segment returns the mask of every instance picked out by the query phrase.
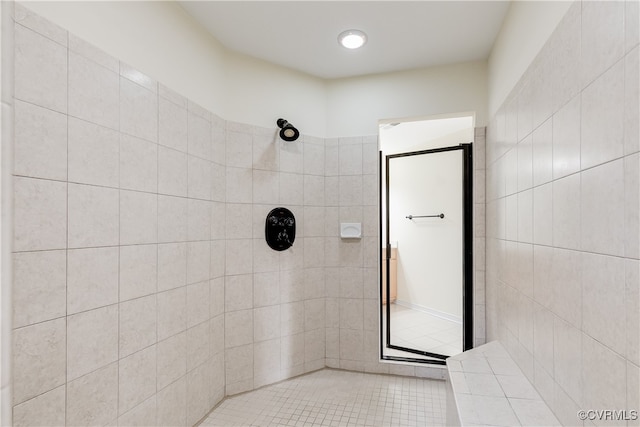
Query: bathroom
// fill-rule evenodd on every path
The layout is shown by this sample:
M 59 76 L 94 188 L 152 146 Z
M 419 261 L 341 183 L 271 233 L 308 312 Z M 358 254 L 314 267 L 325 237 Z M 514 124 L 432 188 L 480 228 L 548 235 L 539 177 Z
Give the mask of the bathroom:
M 380 361 L 378 121 L 473 111 L 474 115 L 473 346 L 499 341 L 562 425 L 583 425 L 578 410 L 640 410 L 640 279 L 638 91 L 638 1 L 504 2 L 503 21 L 495 24 L 495 43 L 475 60 L 362 75 L 323 78 L 233 51 L 215 37 L 177 2 L 2 2 L 2 159 L 1 425 L 194 425 L 226 398 L 313 372 L 385 374 L 444 382 L 444 366 Z M 285 251 L 272 251 L 264 241 L 265 215 L 281 205 L 297 216 L 296 241 Z M 287 118 L 302 134 L 294 143 L 279 139 L 276 119 Z M 361 223 L 361 239 L 341 239 L 339 223 Z M 365 46 L 375 45 L 374 33 Z

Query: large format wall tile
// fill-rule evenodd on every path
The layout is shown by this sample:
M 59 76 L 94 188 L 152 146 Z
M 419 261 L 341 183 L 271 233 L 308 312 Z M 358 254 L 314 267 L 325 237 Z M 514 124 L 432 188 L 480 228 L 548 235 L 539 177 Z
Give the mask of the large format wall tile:
M 186 108 L 180 106 L 160 96 L 159 103 L 158 138 L 158 143 L 164 146 L 172 148 L 182 152 L 187 152 L 188 131 L 187 112 Z
M 119 251 L 117 247 L 106 247 L 104 248 L 93 248 L 69 250 L 67 257 L 67 314 L 73 314 L 90 310 L 104 306 L 118 303 L 119 265 Z
M 624 52 L 624 35 L 625 7 L 624 2 L 599 2 L 587 1 L 582 4 L 582 26 L 581 51 L 582 85 L 586 86 L 598 76 L 621 58 Z
M 624 138 L 625 154 L 633 153 L 640 150 L 640 125 L 637 118 L 640 114 L 640 83 L 636 77 L 640 71 L 640 61 L 638 57 L 640 50 L 637 46 L 624 58 L 625 68 L 625 101 L 624 112 L 625 116 L 624 127 Z M 637 9 L 638 3 L 632 1 L 627 1 L 629 5 L 634 4 Z
M 132 246 L 121 246 L 119 256 L 120 263 L 119 272 L 119 301 L 123 301 L 155 293 L 157 289 L 158 251 L 158 245 L 134 245 Z
M 157 94 L 125 78 L 120 78 L 120 102 L 119 106 L 120 120 L 120 129 L 123 133 L 154 142 L 158 141 L 158 101 Z
M 69 115 L 116 130 L 119 126 L 119 78 L 116 73 L 82 56 L 69 51 Z
M 75 248 L 106 246 L 114 246 L 119 244 L 119 206 L 118 201 L 120 192 L 116 189 L 84 185 L 69 184 L 68 195 L 68 247 Z
M 101 50 L 80 38 L 72 34 L 68 34 L 68 40 L 69 50 L 74 52 L 112 71 L 117 72 L 119 71 L 119 61 Z
M 66 247 L 67 221 L 67 183 L 61 182 L 15 177 L 14 182 L 14 251 L 28 251 L 52 249 L 61 249 Z
M 157 403 L 158 407 L 157 418 L 157 426 L 177 426 L 187 425 L 186 420 L 187 391 L 186 384 L 186 376 L 183 377 L 161 390 L 157 394 Z
M 581 124 L 581 167 L 585 169 L 623 156 L 624 146 L 624 61 L 619 61 L 590 85 L 582 93 Z
M 119 390 L 118 394 L 119 398 L 118 410 L 121 415 L 125 413 L 155 394 L 156 390 L 156 346 L 151 346 L 143 350 L 133 354 L 120 360 L 118 369 L 119 377 Z
M 74 182 L 119 188 L 119 135 L 117 131 L 88 122 L 70 117 L 68 131 L 68 155 L 69 181 Z
M 176 334 L 185 331 L 187 326 L 186 299 L 186 287 L 182 287 L 157 294 L 158 325 L 157 326 L 158 340 L 163 340 Z
M 157 224 L 158 220 L 157 205 L 158 196 L 156 194 L 128 191 L 120 191 L 120 202 L 119 206 L 120 222 L 120 244 L 148 244 L 157 242 Z
M 553 136 L 552 134 L 553 146 L 553 178 L 558 179 L 576 172 L 580 170 L 580 120 L 581 96 L 576 96 L 564 106 L 553 116 L 552 120 Z
M 211 113 L 205 111 L 200 107 L 192 103 L 189 104 L 188 123 L 188 152 L 189 154 L 205 160 L 212 160 L 211 128 L 210 117 Z
M 67 318 L 67 382 L 118 360 L 118 309 L 117 305 L 113 305 L 73 315 Z
M 625 261 L 621 258 L 585 253 L 582 256 L 583 281 L 582 328 L 584 332 L 621 355 L 626 355 L 625 332 L 626 328 L 625 307 Z
M 625 200 L 624 161 L 621 159 L 593 168 L 581 173 L 581 191 L 582 197 L 581 204 L 582 250 L 592 252 L 620 256 L 624 256 L 625 228 Z
M 13 376 L 14 377 L 13 400 L 16 405 L 65 383 L 66 324 L 64 318 L 54 320 L 17 329 L 14 333 Z
M 182 242 L 187 240 L 187 219 L 188 199 L 179 197 L 158 195 L 158 243 Z
M 63 114 L 38 106 L 16 100 L 14 107 L 15 120 L 14 125 L 15 140 L 14 157 L 14 174 L 24 176 L 34 177 L 64 181 L 67 177 L 67 117 Z
M 170 244 L 162 244 L 158 245 L 158 292 L 186 285 L 187 273 L 187 243 L 172 243 Z
M 169 148 L 159 147 L 158 152 L 158 192 L 162 194 L 187 197 L 187 154 Z
M 13 412 L 13 426 L 19 426 L 65 425 L 66 390 L 66 386 L 60 386 L 23 403 L 15 406 Z
M 180 333 L 157 344 L 157 386 L 159 390 L 164 388 L 185 375 L 186 373 L 186 333 Z
M 20 25 L 16 25 L 14 35 L 15 50 L 17 54 L 15 58 L 15 98 L 62 113 L 67 113 L 67 48 L 31 30 Z
M 553 120 L 547 119 L 542 125 L 535 129 L 532 135 L 532 160 L 533 182 L 533 186 L 544 184 L 552 181 L 553 161 L 553 138 L 552 134 L 553 130 Z
M 157 342 L 157 312 L 156 295 L 151 295 L 146 297 L 120 303 L 119 333 L 119 351 L 120 357 L 132 354 L 144 348 Z
M 105 425 L 117 419 L 118 412 L 118 363 L 114 363 L 68 383 L 67 388 L 67 396 L 66 425 L 72 426 Z
M 14 286 L 13 291 L 13 327 L 17 328 L 66 316 L 67 270 L 67 256 L 64 250 L 44 251 L 19 253 L 14 254 L 13 261 Z
M 120 136 L 120 188 L 154 193 L 158 191 L 158 149 L 157 145 L 139 138 L 133 137 L 126 135 Z

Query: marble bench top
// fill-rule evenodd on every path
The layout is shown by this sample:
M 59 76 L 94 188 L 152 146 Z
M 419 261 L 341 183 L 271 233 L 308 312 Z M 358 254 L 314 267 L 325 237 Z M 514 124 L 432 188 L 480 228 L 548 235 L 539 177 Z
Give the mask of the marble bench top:
M 494 341 L 447 359 L 447 379 L 448 385 L 447 414 L 447 425 L 458 424 L 464 426 L 484 425 L 499 426 L 561 426 L 561 424 L 517 365 L 498 341 Z M 457 408 L 457 413 L 450 412 Z M 452 403 L 454 408 L 449 408 Z

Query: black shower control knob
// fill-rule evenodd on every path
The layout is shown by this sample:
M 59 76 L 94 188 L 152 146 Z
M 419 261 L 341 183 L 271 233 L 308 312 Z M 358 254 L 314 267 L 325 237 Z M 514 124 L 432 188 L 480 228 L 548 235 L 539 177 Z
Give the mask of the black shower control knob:
M 272 210 L 267 216 L 265 222 L 265 238 L 269 247 L 278 251 L 282 251 L 287 249 L 292 246 L 295 240 L 296 230 L 295 217 L 291 211 L 283 207 L 279 207 Z
M 287 234 L 286 231 L 283 231 L 278 234 L 278 240 L 283 241 L 289 243 L 289 239 Z

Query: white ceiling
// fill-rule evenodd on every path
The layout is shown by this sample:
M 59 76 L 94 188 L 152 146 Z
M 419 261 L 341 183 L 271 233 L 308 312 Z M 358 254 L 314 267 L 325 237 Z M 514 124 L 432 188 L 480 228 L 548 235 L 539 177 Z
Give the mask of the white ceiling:
M 180 5 L 228 49 L 326 79 L 356 76 L 486 59 L 489 54 L 509 6 L 509 1 L 249 1 L 237 0 L 233 1 L 179 1 Z M 337 35 L 346 29 L 360 29 L 368 34 L 368 42 L 362 49 L 351 51 L 338 46 Z

